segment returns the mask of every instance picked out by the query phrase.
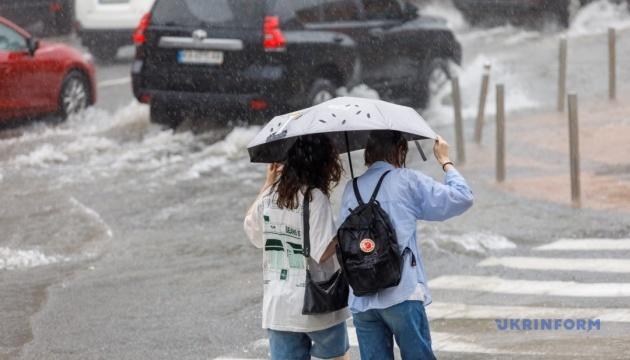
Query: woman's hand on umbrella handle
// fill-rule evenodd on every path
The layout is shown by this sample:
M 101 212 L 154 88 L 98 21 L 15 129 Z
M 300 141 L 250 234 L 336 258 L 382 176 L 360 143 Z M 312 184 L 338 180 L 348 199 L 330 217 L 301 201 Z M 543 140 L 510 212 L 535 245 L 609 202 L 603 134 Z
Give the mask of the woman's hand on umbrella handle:
M 264 188 L 268 188 L 274 185 L 279 179 L 281 175 L 283 168 L 283 164 L 279 163 L 273 163 L 268 165 L 267 170 L 266 180 L 265 183 Z
M 441 166 L 442 166 L 450 161 L 449 154 L 449 144 L 439 135 L 436 141 L 433 148 L 436 159 Z

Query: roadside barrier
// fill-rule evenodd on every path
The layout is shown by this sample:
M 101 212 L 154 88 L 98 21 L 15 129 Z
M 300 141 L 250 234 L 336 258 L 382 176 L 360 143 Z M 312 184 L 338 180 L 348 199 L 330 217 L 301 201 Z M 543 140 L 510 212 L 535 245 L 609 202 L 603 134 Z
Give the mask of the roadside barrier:
M 608 28 L 608 36 L 609 58 L 609 96 L 610 100 L 616 100 L 616 38 L 616 30 L 613 28 Z
M 578 115 L 578 98 L 577 94 L 571 94 L 568 96 L 569 116 L 569 134 L 570 166 L 571 188 L 571 198 L 573 207 L 577 208 L 581 207 L 581 195 L 580 172 L 579 138 Z
M 460 165 L 465 163 L 465 146 L 463 125 L 462 114 L 462 105 L 459 78 L 456 76 L 451 79 L 452 85 L 452 94 L 454 114 L 455 122 L 454 121 L 455 129 L 455 133 L 457 161 Z
M 503 84 L 498 84 L 496 87 L 496 156 L 496 180 L 500 183 L 504 181 L 506 176 L 505 155 L 505 147 L 506 149 L 505 140 L 505 88 Z
M 480 95 L 478 111 L 476 122 L 475 131 L 475 141 L 477 144 L 481 144 L 483 128 L 485 119 L 485 109 L 488 91 L 490 76 L 491 65 L 488 63 L 484 65 L 484 69 L 482 77 L 482 81 Z
M 567 38 L 563 36 L 560 40 L 559 45 L 559 64 L 558 71 L 559 69 L 558 80 L 558 99 L 557 108 L 559 112 L 564 112 L 565 110 L 566 85 L 567 81 Z

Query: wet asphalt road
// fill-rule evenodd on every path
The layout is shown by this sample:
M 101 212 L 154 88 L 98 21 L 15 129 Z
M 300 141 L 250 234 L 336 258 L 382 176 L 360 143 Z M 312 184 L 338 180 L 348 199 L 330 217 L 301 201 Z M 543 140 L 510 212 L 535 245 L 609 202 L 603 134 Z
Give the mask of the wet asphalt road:
M 133 50 L 127 47 L 114 64 L 98 64 L 99 100 L 96 108 L 63 124 L 37 123 L 0 132 L 0 290 L 0 359 L 177 359 L 262 358 L 266 357 L 265 333 L 260 328 L 260 253 L 248 246 L 241 228 L 242 216 L 263 179 L 263 167 L 248 164 L 245 147 L 258 128 L 214 129 L 194 134 L 183 128 L 172 134 L 148 123 L 148 108 L 133 102 L 128 75 Z M 524 358 L 572 359 L 580 356 L 623 359 L 629 350 L 630 320 L 603 321 L 601 332 L 500 332 L 492 316 L 507 306 L 562 309 L 553 316 L 569 319 L 572 309 L 629 309 L 630 296 L 562 296 L 454 289 L 440 285 L 443 276 L 481 276 L 532 281 L 515 287 L 533 289 L 539 281 L 627 284 L 628 273 L 535 270 L 479 266 L 486 258 L 507 256 L 590 258 L 630 259 L 630 250 L 539 252 L 534 247 L 562 238 L 630 238 L 628 215 L 601 211 L 578 211 L 559 205 L 526 200 L 504 193 L 491 185 L 491 176 L 476 168 L 462 169 L 477 195 L 475 208 L 464 216 L 442 224 L 418 224 L 429 277 L 438 284 L 432 291 L 436 303 L 428 309 L 439 359 Z M 484 62 L 493 63 L 493 82 L 504 82 L 508 88 L 508 108 L 513 113 L 539 111 L 555 106 L 555 60 L 559 31 L 550 26 L 541 31 L 523 30 L 509 26 L 470 30 L 449 9 L 433 9 L 448 15 L 464 46 L 465 61 L 460 72 L 467 118 L 474 113 L 481 69 Z M 602 31 L 611 20 L 585 16 L 570 29 L 569 87 L 588 100 L 605 98 L 605 38 Z M 447 139 L 451 138 L 449 98 L 442 97 L 424 114 Z M 491 316 L 445 316 L 439 304 L 488 305 Z M 414 153 L 410 165 L 438 178 L 442 175 L 433 162 L 421 164 Z M 620 95 L 629 93 L 630 67 L 620 66 Z M 630 57 L 630 32 L 620 34 L 619 57 Z M 360 154 L 355 154 L 355 164 L 360 163 Z

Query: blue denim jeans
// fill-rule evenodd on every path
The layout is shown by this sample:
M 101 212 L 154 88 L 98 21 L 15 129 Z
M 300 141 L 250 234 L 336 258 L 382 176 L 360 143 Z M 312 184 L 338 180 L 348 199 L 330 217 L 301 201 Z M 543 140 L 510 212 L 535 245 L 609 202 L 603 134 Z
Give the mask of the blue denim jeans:
M 346 324 L 345 321 L 337 325 L 327 329 L 319 331 L 306 333 L 290 332 L 272 330 L 268 330 L 270 344 L 271 360 L 310 360 L 312 356 L 322 359 L 329 359 L 343 356 L 349 349 L 349 342 Z
M 394 359 L 393 346 L 394 338 L 400 349 L 402 360 L 435 360 L 431 345 L 429 325 L 423 303 L 419 301 L 406 301 L 385 309 L 374 309 L 359 313 L 353 314 L 353 321 L 356 328 L 362 360 L 379 360 Z

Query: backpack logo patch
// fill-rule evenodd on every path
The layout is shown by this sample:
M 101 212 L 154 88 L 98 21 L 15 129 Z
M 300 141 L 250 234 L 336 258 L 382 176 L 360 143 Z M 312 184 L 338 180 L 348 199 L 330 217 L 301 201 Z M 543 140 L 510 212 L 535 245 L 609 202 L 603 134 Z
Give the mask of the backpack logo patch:
M 360 243 L 360 249 L 365 253 L 372 253 L 375 249 L 375 242 L 371 239 L 363 239 Z

